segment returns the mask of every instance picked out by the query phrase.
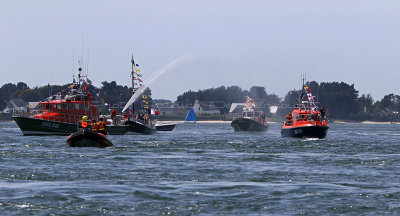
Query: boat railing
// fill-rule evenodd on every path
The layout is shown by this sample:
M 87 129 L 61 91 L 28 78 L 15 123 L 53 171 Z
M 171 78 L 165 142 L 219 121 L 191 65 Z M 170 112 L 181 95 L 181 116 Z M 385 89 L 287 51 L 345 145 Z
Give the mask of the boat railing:
M 309 122 L 322 121 L 321 118 L 322 117 L 318 114 L 311 114 L 305 113 L 307 114 L 300 114 L 294 117 L 286 120 L 286 125 L 291 125 L 296 122 Z

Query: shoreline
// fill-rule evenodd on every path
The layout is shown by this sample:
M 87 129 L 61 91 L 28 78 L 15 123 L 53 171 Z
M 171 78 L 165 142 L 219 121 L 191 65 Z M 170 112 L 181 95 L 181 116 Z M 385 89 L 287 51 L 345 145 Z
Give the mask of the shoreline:
M 342 124 L 400 124 L 400 122 L 385 122 L 367 121 L 363 121 L 359 122 L 353 121 L 332 120 L 333 121 L 328 121 L 329 123 Z M 208 123 L 225 124 L 229 124 L 233 121 L 215 120 L 198 120 L 200 121 L 196 121 L 196 123 L 203 124 Z M 184 121 L 168 121 L 162 120 L 164 121 L 159 121 L 157 122 L 164 123 L 172 123 L 181 124 L 186 122 Z M 279 123 L 281 122 L 268 121 L 267 123 L 270 124 Z

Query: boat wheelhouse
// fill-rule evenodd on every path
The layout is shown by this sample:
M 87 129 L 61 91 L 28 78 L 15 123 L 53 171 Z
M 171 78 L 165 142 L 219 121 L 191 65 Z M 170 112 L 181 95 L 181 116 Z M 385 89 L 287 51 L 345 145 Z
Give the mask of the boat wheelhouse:
M 34 116 L 34 118 L 55 122 L 72 123 L 76 124 L 77 122 L 81 120 L 82 116 L 88 116 L 89 119 L 97 119 L 99 113 L 97 108 L 92 102 L 88 96 L 78 95 L 67 95 L 64 99 L 52 100 L 47 101 L 39 103 L 39 113 Z

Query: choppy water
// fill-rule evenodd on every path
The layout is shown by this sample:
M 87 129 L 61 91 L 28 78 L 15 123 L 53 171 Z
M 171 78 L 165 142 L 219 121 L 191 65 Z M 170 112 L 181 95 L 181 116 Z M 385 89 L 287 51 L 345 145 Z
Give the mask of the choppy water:
M 59 136 L 39 137 L 24 137 L 14 122 L 0 122 L 0 215 L 7 215 L 209 215 L 290 215 L 294 214 L 317 215 L 367 215 L 400 215 L 400 125 L 331 124 L 326 140 L 304 140 L 280 138 L 279 124 L 271 124 L 267 133 L 234 133 L 229 124 L 214 124 L 180 125 L 172 132 L 164 132 L 151 136 L 109 136 L 117 147 L 108 149 L 88 148 L 68 148 L 66 142 L 66 137 Z

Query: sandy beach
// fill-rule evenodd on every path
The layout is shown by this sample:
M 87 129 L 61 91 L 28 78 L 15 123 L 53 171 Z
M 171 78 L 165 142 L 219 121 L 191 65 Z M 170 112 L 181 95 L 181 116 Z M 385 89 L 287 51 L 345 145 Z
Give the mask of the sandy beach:
M 399 124 L 399 122 L 384 122 L 368 121 L 356 122 L 352 122 L 337 120 L 333 120 L 335 121 L 330 121 L 331 123 L 342 124 Z M 199 124 L 206 123 L 204 124 L 210 123 L 223 124 L 230 124 L 232 121 L 213 120 L 212 120 L 206 120 L 202 121 L 196 121 L 196 123 L 201 123 Z M 181 123 L 185 123 L 185 121 L 157 121 L 160 123 Z M 268 121 L 269 124 L 274 123 L 279 123 L 277 122 L 272 122 Z

